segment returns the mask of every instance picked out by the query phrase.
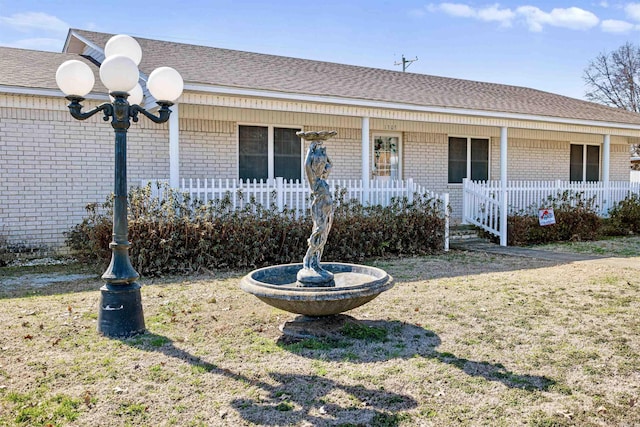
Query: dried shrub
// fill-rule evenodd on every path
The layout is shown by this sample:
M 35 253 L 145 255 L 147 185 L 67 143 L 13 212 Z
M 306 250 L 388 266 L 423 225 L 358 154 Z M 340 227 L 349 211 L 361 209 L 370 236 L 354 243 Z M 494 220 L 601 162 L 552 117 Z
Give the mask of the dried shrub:
M 596 212 L 593 199 L 585 199 L 582 192 L 565 191 L 547 199 L 542 205 L 548 208 L 553 208 L 556 222 L 554 225 L 540 226 L 537 215 L 530 214 L 525 212 L 509 215 L 508 220 L 508 244 L 518 246 L 563 241 L 596 240 L 601 234 L 602 221 Z
M 607 235 L 621 235 L 636 234 L 640 232 L 640 196 L 637 194 L 632 194 L 615 205 L 609 212 L 609 217 L 605 224 L 603 232 Z
M 243 269 L 283 263 L 301 262 L 307 247 L 307 239 L 311 233 L 312 223 L 310 216 L 298 216 L 291 210 L 266 209 L 250 199 L 241 210 L 233 210 L 230 193 L 219 200 L 203 203 L 190 200 L 190 196 L 165 188 L 163 198 L 153 197 L 150 186 L 132 189 L 129 195 L 129 238 L 133 243 L 130 249 L 131 262 L 142 275 L 158 275 L 166 273 L 186 273 L 202 269 Z M 416 194 L 411 203 L 406 199 L 393 200 L 390 207 L 363 206 L 355 201 L 344 201 L 345 191 L 338 191 L 333 225 L 322 260 L 349 262 L 393 254 L 401 255 L 429 253 L 443 249 L 444 217 L 441 206 L 432 199 Z M 75 256 L 86 261 L 97 260 L 108 263 L 110 252 L 108 245 L 111 240 L 113 196 L 101 205 L 95 204 L 87 206 L 88 216 L 66 233 L 66 242 Z
M 57 254 L 52 248 L 46 245 L 29 242 L 23 242 L 17 241 L 10 242 L 8 236 L 0 232 L 0 267 L 4 267 L 13 263 L 31 259 L 40 258 L 46 256 L 53 256 Z
M 424 195 L 415 194 L 411 202 L 406 198 L 393 198 L 389 206 L 364 206 L 355 200 L 345 201 L 343 192 L 338 195 L 334 221 L 326 248 L 326 259 L 336 261 L 361 261 L 367 258 L 391 255 L 417 255 L 442 250 L 444 242 L 444 220 L 442 203 Z
M 7 255 L 9 252 L 9 250 L 6 237 L 2 234 L 0 234 L 0 267 L 4 267 L 8 264 L 8 260 Z

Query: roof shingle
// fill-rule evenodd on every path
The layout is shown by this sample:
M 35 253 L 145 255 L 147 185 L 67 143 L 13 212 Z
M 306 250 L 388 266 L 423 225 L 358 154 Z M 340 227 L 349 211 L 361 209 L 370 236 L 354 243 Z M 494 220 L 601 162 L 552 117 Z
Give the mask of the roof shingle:
M 153 68 L 164 65 L 176 68 L 183 76 L 184 82 L 312 95 L 319 95 L 433 107 L 465 109 L 572 119 L 634 124 L 640 124 L 640 114 L 529 88 L 380 69 L 301 59 L 141 38 L 136 38 L 142 47 L 143 53 L 141 68 L 150 72 Z M 72 30 L 100 46 L 104 45 L 112 35 L 81 30 Z
M 378 101 L 417 106 L 473 110 L 497 113 L 518 114 L 573 120 L 583 120 L 640 125 L 640 114 L 524 87 L 497 84 L 317 61 L 140 38 L 136 38 L 142 47 L 143 55 L 140 70 L 148 74 L 158 66 L 171 66 L 179 71 L 187 83 L 282 92 L 282 93 L 337 97 L 355 100 Z M 65 60 L 74 58 L 83 60 L 96 68 L 91 62 L 79 56 L 80 52 L 55 53 L 0 47 L 0 85 L 30 88 L 57 89 L 55 82 L 55 70 Z M 70 31 L 70 36 L 78 35 L 102 48 L 112 35 L 75 29 Z M 97 90 L 105 91 L 97 78 Z

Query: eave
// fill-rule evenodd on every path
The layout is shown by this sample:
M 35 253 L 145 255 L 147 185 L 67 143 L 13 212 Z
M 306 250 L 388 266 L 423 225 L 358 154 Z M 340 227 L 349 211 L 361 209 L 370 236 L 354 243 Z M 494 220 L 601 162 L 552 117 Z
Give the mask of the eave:
M 276 108 L 276 104 L 285 104 L 291 109 L 301 112 L 316 112 L 325 114 L 330 110 L 332 115 L 363 116 L 381 118 L 394 118 L 400 120 L 416 120 L 416 117 L 451 117 L 455 123 L 465 123 L 477 125 L 514 127 L 529 129 L 592 133 L 611 134 L 640 137 L 640 124 L 636 124 L 574 119 L 558 117 L 478 110 L 409 104 L 370 100 L 284 92 L 190 83 L 185 83 L 185 92 L 183 101 L 198 103 L 189 93 L 200 93 L 218 97 L 219 103 L 213 102 L 213 105 L 237 107 L 231 99 L 260 99 L 270 101 L 261 104 L 260 109 L 275 109 L 282 110 L 287 107 Z M 318 106 L 334 106 L 339 108 L 320 108 Z M 298 109 L 295 105 L 302 105 Z

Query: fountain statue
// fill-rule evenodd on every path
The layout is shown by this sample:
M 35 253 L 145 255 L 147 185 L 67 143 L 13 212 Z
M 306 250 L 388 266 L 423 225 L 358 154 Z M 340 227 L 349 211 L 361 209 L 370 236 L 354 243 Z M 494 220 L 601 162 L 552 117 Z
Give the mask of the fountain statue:
M 314 317 L 331 316 L 353 309 L 370 301 L 393 286 L 393 278 L 381 269 L 368 266 L 335 262 L 321 263 L 321 258 L 333 220 L 333 202 L 329 186 L 326 180 L 330 172 L 332 164 L 326 152 L 325 141 L 336 135 L 336 131 L 321 131 L 317 132 L 298 132 L 297 135 L 310 143 L 305 160 L 305 174 L 311 190 L 311 213 L 313 221 L 313 229 L 308 241 L 308 248 L 302 263 L 270 266 L 252 271 L 241 280 L 240 287 L 268 304 L 289 312 Z
M 301 284 L 309 286 L 334 286 L 333 274 L 321 267 L 320 260 L 333 220 L 333 203 L 329 186 L 326 181 L 331 169 L 331 162 L 326 153 L 326 149 L 323 145 L 324 141 L 337 134 L 336 131 L 324 131 L 320 132 L 297 132 L 297 135 L 311 142 L 305 161 L 305 174 L 311 190 L 311 213 L 313 221 L 313 230 L 308 242 L 308 249 L 303 260 L 303 267 L 297 274 L 297 281 Z

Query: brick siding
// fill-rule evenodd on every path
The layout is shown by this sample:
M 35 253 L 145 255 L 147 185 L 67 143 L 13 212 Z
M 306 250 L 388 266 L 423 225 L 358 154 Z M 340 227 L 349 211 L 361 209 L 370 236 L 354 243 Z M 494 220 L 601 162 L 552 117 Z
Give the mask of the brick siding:
M 64 241 L 63 233 L 83 219 L 87 203 L 102 202 L 113 189 L 113 129 L 97 115 L 85 121 L 74 120 L 60 102 L 54 103 L 51 98 L 22 97 L 18 106 L 0 102 L 0 224 L 0 238 L 6 238 L 10 244 L 58 248 Z M 180 117 L 180 178 L 211 178 L 234 179 L 238 177 L 238 120 L 206 120 L 190 117 Z M 448 139 L 446 133 L 432 132 L 402 132 L 402 179 L 413 178 L 415 182 L 437 193 L 449 192 L 454 218 L 460 215 L 462 202 L 462 185 L 447 183 Z M 544 180 L 569 179 L 569 141 L 553 141 L 517 138 L 510 138 L 508 156 L 509 163 L 508 176 L 510 180 Z M 158 125 L 140 116 L 140 121 L 131 125 L 128 136 L 128 180 L 130 185 L 138 185 L 143 179 L 169 179 L 169 137 L 167 124 Z M 337 130 L 339 134 L 327 143 L 333 166 L 331 179 L 359 180 L 361 176 L 361 129 L 350 127 L 323 126 L 318 116 L 313 116 L 314 123 L 297 123 L 294 116 L 289 119 L 278 116 L 283 122 L 302 126 L 306 130 Z M 611 144 L 611 180 L 629 180 L 629 152 L 626 144 Z M 492 136 L 490 147 L 490 179 L 500 179 L 500 139 Z M 354 126 L 345 119 L 343 126 Z

